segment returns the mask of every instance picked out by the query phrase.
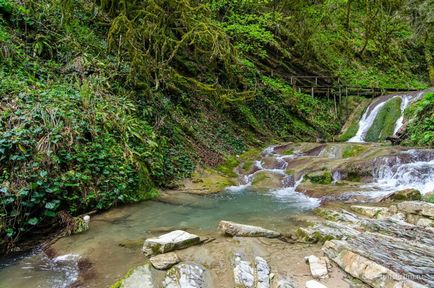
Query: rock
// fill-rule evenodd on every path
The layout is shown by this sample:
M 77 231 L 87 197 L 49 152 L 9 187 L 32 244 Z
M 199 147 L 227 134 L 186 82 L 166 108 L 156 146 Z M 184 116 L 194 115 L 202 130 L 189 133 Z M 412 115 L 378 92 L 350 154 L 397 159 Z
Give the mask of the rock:
M 297 288 L 293 280 L 286 277 L 279 276 L 277 281 L 275 281 L 275 286 L 274 284 L 273 288 Z
M 121 284 L 120 286 L 116 286 L 116 284 L 113 286 L 124 288 L 157 288 L 153 280 L 153 273 L 149 264 L 145 264 L 147 265 L 140 266 L 136 268 L 131 272 L 129 274 L 124 280 L 120 280 Z
M 196 264 L 192 263 L 182 263 L 174 266 L 169 270 L 168 270 L 165 278 L 163 281 L 163 288 L 203 288 L 208 287 L 205 277 L 206 270 L 202 267 Z
M 335 262 L 346 272 L 373 287 L 396 287 L 421 288 L 425 286 L 410 280 L 412 275 L 406 274 L 398 274 L 387 268 L 350 250 L 348 245 L 345 241 L 334 240 L 325 242 L 323 250 L 329 258 Z M 407 277 L 409 278 L 401 276 L 403 275 L 409 276 Z
M 79 217 L 74 217 L 74 225 L 72 230 L 72 234 L 77 234 L 82 233 L 88 230 L 89 230 L 90 217 L 89 215 L 85 215 L 83 218 Z
M 142 250 L 146 256 L 150 256 L 164 253 L 179 249 L 181 249 L 201 243 L 200 242 L 200 237 L 196 235 L 180 230 L 176 230 L 169 233 L 160 236 L 155 238 L 150 238 L 145 240 Z
M 234 272 L 234 279 L 236 287 L 251 288 L 253 288 L 255 280 L 254 271 L 249 261 L 243 260 L 242 259 L 242 255 L 238 253 L 236 255 L 235 253 L 235 258 L 234 265 L 235 263 Z
M 416 214 L 429 217 L 434 217 L 434 205 L 433 203 L 418 201 L 407 201 L 399 203 L 397 205 L 398 210 L 403 212 L 405 213 Z
M 282 181 L 285 175 L 268 171 L 260 171 L 255 173 L 254 173 L 251 187 L 256 190 L 265 191 L 269 191 L 269 189 L 274 188 L 278 188 L 282 187 Z
M 257 274 L 257 283 L 256 287 L 259 288 L 269 288 L 270 286 L 270 268 L 266 260 L 261 257 L 257 256 L 259 257 L 255 257 L 256 266 Z
M 433 227 L 434 225 L 434 221 L 430 219 L 422 217 L 416 222 L 416 225 L 420 226 L 429 227 Z
M 305 285 L 306 288 L 326 288 L 328 287 L 314 280 L 310 280 L 306 282 Z
M 332 173 L 329 171 L 315 171 L 317 172 L 312 172 L 304 176 L 305 179 L 310 181 L 312 183 L 318 184 L 322 184 L 327 185 L 332 183 L 333 181 Z
M 281 235 L 279 232 L 274 231 L 255 226 L 241 224 L 229 221 L 221 220 L 217 228 L 222 232 L 227 235 L 233 236 L 250 237 L 258 237 L 275 238 Z
M 176 253 L 171 252 L 169 253 L 161 254 L 150 258 L 150 261 L 154 268 L 161 270 L 165 270 L 170 268 L 174 265 L 180 262 L 180 260 Z
M 389 209 L 385 207 L 372 207 L 368 206 L 352 205 L 351 208 L 354 211 L 360 214 L 367 216 L 371 218 L 382 218 L 386 216 L 388 216 Z
M 420 200 L 422 199 L 422 195 L 419 190 L 415 189 L 405 189 L 403 190 L 397 191 L 383 198 L 382 198 L 381 202 L 388 201 L 401 201 L 416 200 Z
M 309 256 L 304 259 L 309 263 L 311 274 L 314 278 L 327 278 L 328 276 L 327 259 L 324 257 L 317 257 L 313 255 Z

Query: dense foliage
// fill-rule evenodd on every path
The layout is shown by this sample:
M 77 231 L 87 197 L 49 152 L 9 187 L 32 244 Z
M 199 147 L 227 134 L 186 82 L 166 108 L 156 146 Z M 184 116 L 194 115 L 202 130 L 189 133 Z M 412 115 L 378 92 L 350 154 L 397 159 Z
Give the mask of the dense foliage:
M 434 147 L 434 92 L 427 92 L 421 101 L 416 102 L 407 109 L 405 113 L 405 118 L 409 119 L 408 126 L 406 130 L 406 139 L 403 144 L 412 145 L 420 145 Z
M 106 209 L 114 205 L 142 200 L 154 196 L 158 187 L 170 187 L 193 171 L 197 162 L 216 166 L 228 154 L 240 153 L 249 147 L 276 140 L 312 140 L 318 137 L 330 139 L 337 133 L 344 119 L 335 117 L 332 101 L 316 98 L 294 91 L 289 80 L 290 75 L 324 75 L 339 76 L 352 85 L 387 87 L 421 87 L 427 82 L 432 64 L 432 17 L 428 0 L 351 1 L 193 0 L 99 0 L 0 0 L 0 244 L 8 244 L 10 248 L 24 236 L 58 222 L 58 212 L 63 211 L 73 216 L 94 209 Z

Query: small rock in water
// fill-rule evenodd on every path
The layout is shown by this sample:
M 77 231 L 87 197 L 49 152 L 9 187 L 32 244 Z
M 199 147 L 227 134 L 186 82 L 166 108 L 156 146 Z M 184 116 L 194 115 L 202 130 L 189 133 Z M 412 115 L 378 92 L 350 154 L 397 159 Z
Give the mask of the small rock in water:
M 328 276 L 327 260 L 326 257 L 317 257 L 313 255 L 304 258 L 309 264 L 311 273 L 314 278 L 327 278 Z
M 161 270 L 165 270 L 170 268 L 174 265 L 180 262 L 180 260 L 176 253 L 172 252 L 169 253 L 161 254 L 150 258 L 150 261 L 154 268 Z
M 196 264 L 192 263 L 182 263 L 176 265 L 167 271 L 166 277 L 163 282 L 163 288 L 203 288 L 207 287 L 205 279 L 205 274 L 206 270 L 202 267 Z
M 257 274 L 257 288 L 269 288 L 270 286 L 270 268 L 266 260 L 261 257 L 257 256 L 259 257 L 255 257 L 256 266 Z
M 392 200 L 397 201 L 416 200 L 420 200 L 422 199 L 422 195 L 419 190 L 415 189 L 405 189 L 403 190 L 397 191 L 390 194 L 382 199 L 381 202 Z
M 260 237 L 275 238 L 280 236 L 280 233 L 275 231 L 264 229 L 265 228 L 250 225 L 246 225 L 228 221 L 221 220 L 218 226 L 218 229 L 227 235 L 233 236 L 250 237 Z
M 153 274 L 151 268 L 149 264 L 145 264 L 147 265 L 140 266 L 134 269 L 132 273 L 125 279 L 123 280 L 121 286 L 119 287 L 126 288 L 153 288 L 158 286 L 154 284 L 153 278 Z
M 306 282 L 305 287 L 308 288 L 326 288 L 328 287 L 314 280 L 310 280 Z
M 150 238 L 145 240 L 142 250 L 146 256 L 151 256 L 189 247 L 200 243 L 200 237 L 196 235 L 180 230 L 176 230 L 169 233 L 160 236 L 155 238 Z
M 254 286 L 254 279 L 255 281 L 254 273 L 253 269 L 249 261 L 242 260 L 242 255 L 238 253 L 235 256 L 234 280 L 237 287 L 253 288 Z

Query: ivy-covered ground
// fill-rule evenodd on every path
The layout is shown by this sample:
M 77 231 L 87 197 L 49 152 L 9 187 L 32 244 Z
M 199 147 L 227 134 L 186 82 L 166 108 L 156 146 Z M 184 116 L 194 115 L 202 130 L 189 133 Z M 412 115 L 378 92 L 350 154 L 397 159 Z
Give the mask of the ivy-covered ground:
M 0 0 L 0 246 L 2 251 L 13 249 L 17 242 L 39 233 L 43 234 L 63 225 L 61 215 L 75 216 L 93 210 L 99 210 L 154 197 L 160 187 L 173 187 L 181 179 L 189 176 L 198 164 L 215 166 L 223 162 L 226 155 L 241 153 L 249 148 L 276 141 L 312 141 L 319 137 L 331 140 L 339 131 L 345 119 L 336 119 L 331 102 L 299 93 L 292 89 L 288 77 L 292 75 L 322 75 L 339 76 L 352 85 L 405 88 L 425 86 L 429 78 L 432 44 L 425 0 L 407 7 L 399 1 L 378 1 L 382 5 L 357 1 L 322 1 L 312 4 L 302 1 L 152 0 L 148 1 L 128 0 L 121 1 L 61 0 Z M 424 134 L 426 126 L 415 125 L 411 133 Z M 411 140 L 416 143 L 430 144 L 426 141 Z

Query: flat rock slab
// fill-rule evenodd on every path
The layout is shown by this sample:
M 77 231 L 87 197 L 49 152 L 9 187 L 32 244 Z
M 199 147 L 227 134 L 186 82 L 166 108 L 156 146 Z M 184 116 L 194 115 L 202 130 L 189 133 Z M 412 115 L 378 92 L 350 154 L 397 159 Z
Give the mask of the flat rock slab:
M 233 236 L 248 237 L 258 237 L 275 238 L 280 236 L 281 234 L 278 232 L 262 228 L 262 227 L 241 224 L 229 221 L 221 220 L 218 226 L 218 229 L 227 235 Z
M 434 219 L 434 204 L 428 202 L 418 201 L 407 201 L 399 203 L 397 205 L 398 210 L 407 213 L 420 215 L 428 217 L 433 217 Z
M 209 286 L 207 282 L 205 277 L 206 269 L 199 265 L 194 263 L 181 263 L 174 266 L 169 270 L 168 270 L 165 278 L 163 282 L 163 288 L 205 288 Z
M 427 286 L 417 283 L 373 261 L 350 250 L 346 242 L 338 240 L 333 240 L 325 243 L 323 247 L 324 253 L 340 266 L 343 270 L 373 287 L 395 287 L 418 288 L 427 287 Z
M 130 273 L 128 277 L 123 280 L 122 281 L 121 288 L 157 288 L 153 280 L 153 274 L 150 264 L 145 264 L 147 265 L 140 266 L 136 268 Z
M 146 256 L 150 256 L 164 253 L 169 252 L 174 250 L 186 248 L 190 246 L 196 245 L 200 243 L 200 237 L 196 235 L 180 230 L 176 230 L 169 233 L 160 236 L 156 238 L 150 238 L 145 240 L 142 250 Z
M 161 270 L 165 270 L 170 268 L 174 265 L 180 262 L 180 260 L 176 253 L 171 252 L 169 253 L 161 254 L 150 258 L 150 261 L 154 268 Z
M 327 258 L 325 257 L 319 257 L 312 255 L 307 257 L 306 256 L 306 261 L 309 263 L 311 274 L 314 278 L 326 278 L 328 277 Z

